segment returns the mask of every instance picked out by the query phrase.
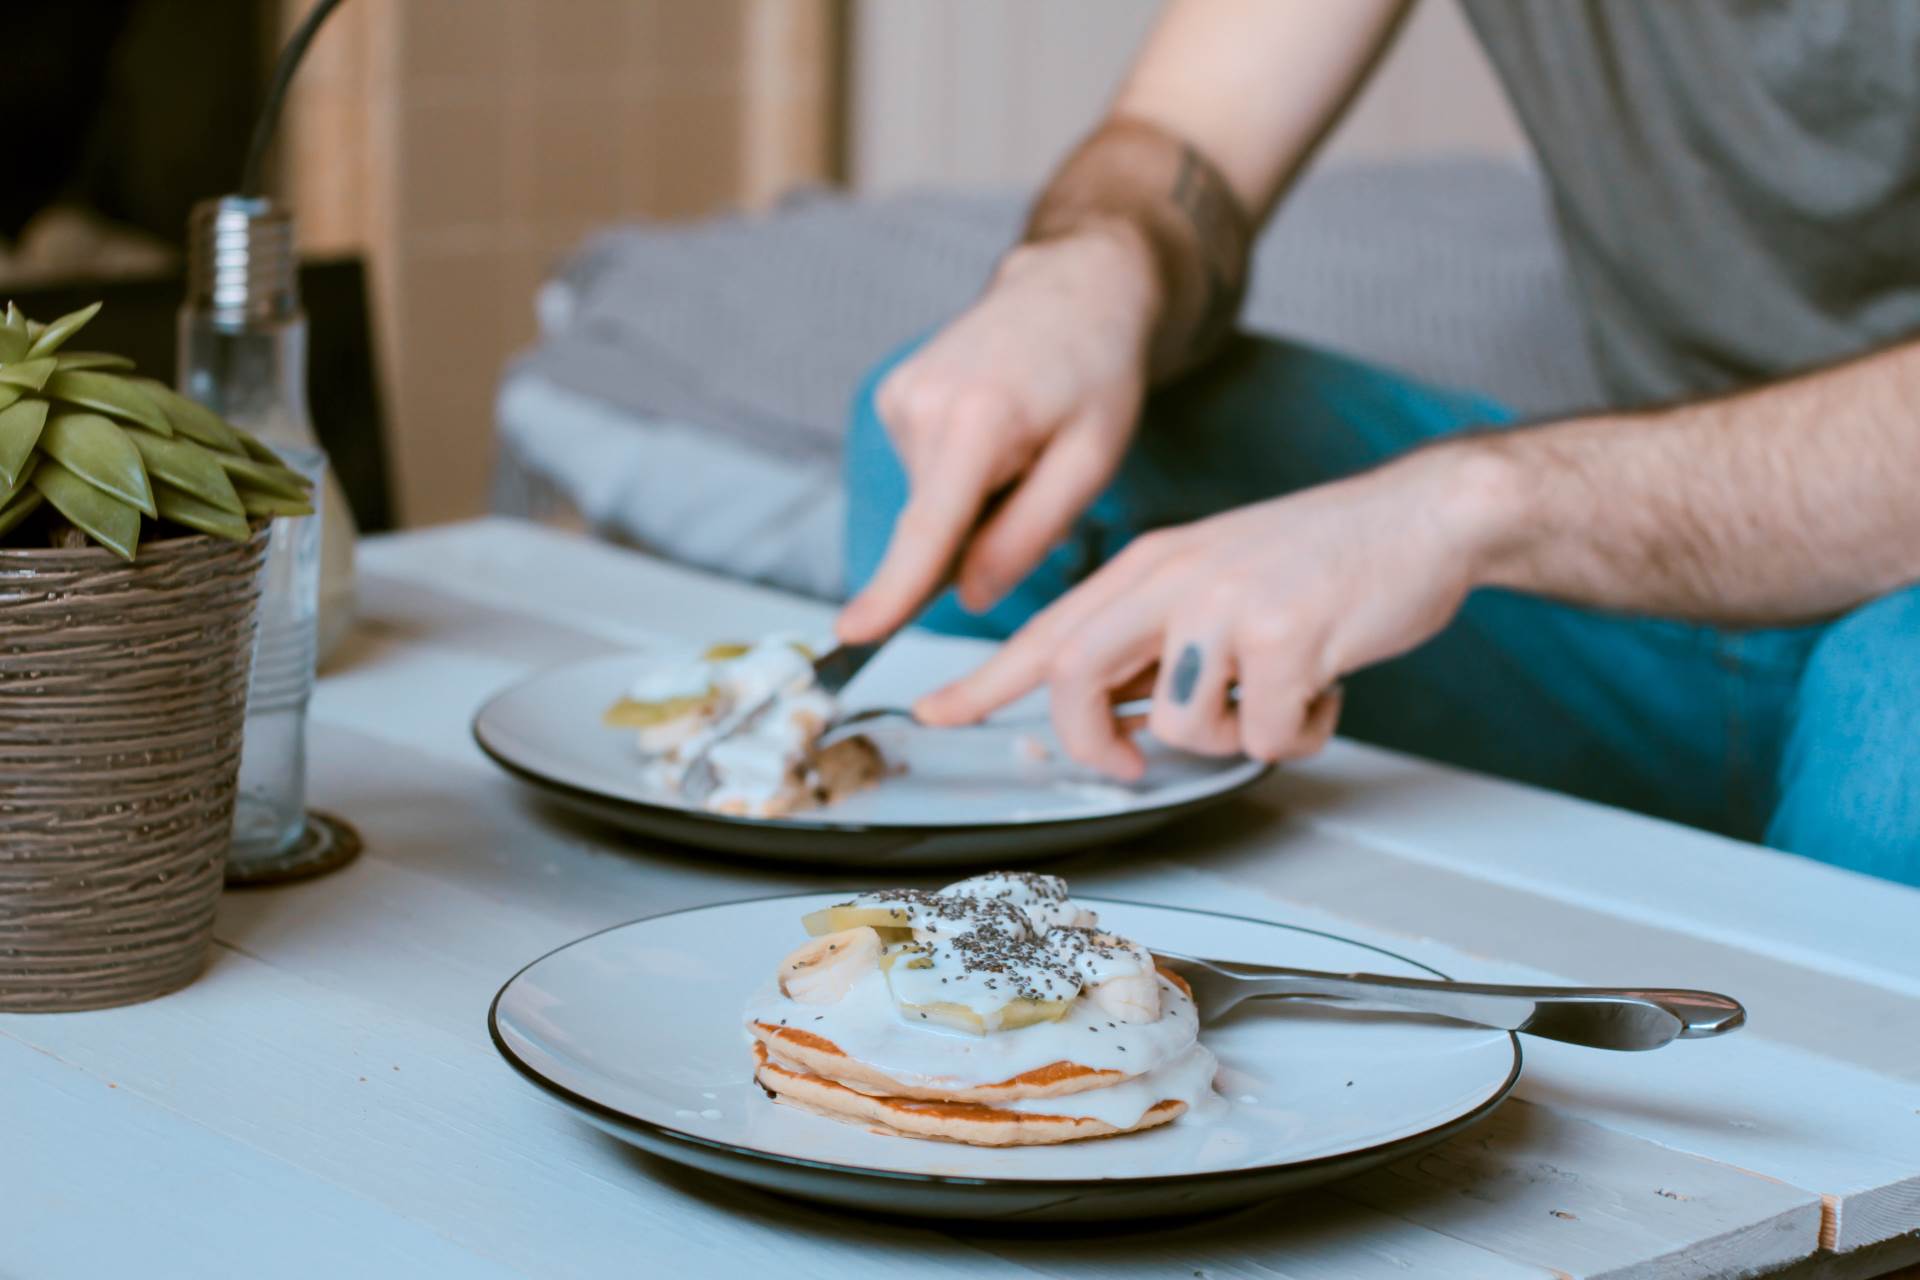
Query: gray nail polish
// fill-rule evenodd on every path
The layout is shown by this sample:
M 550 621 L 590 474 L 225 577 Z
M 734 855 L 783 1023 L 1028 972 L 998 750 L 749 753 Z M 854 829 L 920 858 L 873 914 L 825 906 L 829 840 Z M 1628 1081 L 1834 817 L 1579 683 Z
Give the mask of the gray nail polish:
M 1170 693 L 1174 703 L 1184 705 L 1190 700 L 1201 668 L 1201 653 L 1196 644 L 1188 643 L 1182 650 L 1176 661 L 1169 684 Z

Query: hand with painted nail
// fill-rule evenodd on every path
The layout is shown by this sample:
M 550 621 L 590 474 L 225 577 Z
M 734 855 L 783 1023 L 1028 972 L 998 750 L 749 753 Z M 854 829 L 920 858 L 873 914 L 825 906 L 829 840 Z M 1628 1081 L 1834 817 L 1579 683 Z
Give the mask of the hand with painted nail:
M 1122 553 L 1034 619 L 977 672 L 923 699 L 915 710 L 926 724 L 970 723 L 1043 684 L 1049 686 L 1053 724 L 1070 756 L 1123 780 L 1140 776 L 1145 758 L 1110 712 L 1117 694 L 1151 677 L 1155 704 L 1146 727 L 1170 745 L 1209 755 L 1242 754 L 1265 761 L 1299 758 L 1319 750 L 1333 732 L 1340 708 L 1338 681 L 1351 672 L 1408 651 L 1436 634 L 1452 618 L 1496 547 L 1504 511 L 1496 482 L 1471 449 L 1443 447 L 1423 451 L 1371 473 L 1137 538 Z
M 982 298 L 886 377 L 876 391 L 876 406 L 908 476 L 909 494 L 882 562 L 870 583 L 844 610 L 836 627 L 841 640 L 865 643 L 890 633 L 909 620 L 951 573 L 963 604 L 977 612 L 997 601 L 1032 569 L 1112 477 L 1132 438 L 1146 384 L 1147 352 L 1157 309 L 1157 286 L 1145 241 L 1105 228 L 1020 247 L 1007 256 Z

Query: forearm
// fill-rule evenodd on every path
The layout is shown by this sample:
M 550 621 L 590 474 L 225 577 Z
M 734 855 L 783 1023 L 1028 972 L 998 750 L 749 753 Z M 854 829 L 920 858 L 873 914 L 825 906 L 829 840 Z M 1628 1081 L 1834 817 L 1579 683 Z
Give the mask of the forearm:
M 1158 314 L 1151 346 L 1151 375 L 1161 381 L 1202 360 L 1229 331 L 1244 291 L 1253 231 L 1351 98 L 1406 8 L 1406 0 L 1350 0 L 1332 7 L 1319 0 L 1182 0 L 1168 8 L 1115 101 L 1110 117 L 1064 163 L 1035 205 L 1025 236 L 1030 244 L 1090 230 L 1109 231 L 1130 248 L 1153 278 Z
M 1787 624 L 1825 618 L 1920 578 L 1920 352 L 1920 343 L 1908 343 L 1846 364 L 1722 399 L 1648 412 L 1493 433 L 1457 446 L 1479 512 L 1480 581 L 1591 605 L 1734 625 Z

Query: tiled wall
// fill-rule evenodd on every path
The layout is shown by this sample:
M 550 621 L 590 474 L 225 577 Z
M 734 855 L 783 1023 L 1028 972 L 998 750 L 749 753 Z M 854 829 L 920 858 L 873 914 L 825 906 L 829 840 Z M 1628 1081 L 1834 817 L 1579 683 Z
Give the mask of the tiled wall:
M 836 0 L 360 0 L 342 6 L 308 57 L 289 108 L 283 170 L 310 248 L 364 250 L 373 261 L 388 389 L 390 447 L 404 520 L 424 524 L 481 510 L 491 463 L 491 401 L 504 359 L 533 336 L 532 295 L 550 263 L 589 230 L 623 218 L 694 216 L 732 205 L 758 203 L 796 183 L 830 177 L 835 162 Z M 305 10 L 307 0 L 286 0 L 289 14 Z

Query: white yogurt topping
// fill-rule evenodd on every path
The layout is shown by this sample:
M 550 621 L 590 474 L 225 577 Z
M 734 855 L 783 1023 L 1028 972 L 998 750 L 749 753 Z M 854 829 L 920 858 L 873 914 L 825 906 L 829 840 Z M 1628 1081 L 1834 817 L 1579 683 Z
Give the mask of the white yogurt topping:
M 880 891 L 857 896 L 848 907 L 883 911 L 893 927 L 911 927 L 914 942 L 894 955 L 886 974 L 901 1006 L 959 1005 L 982 1018 L 985 1032 L 996 1031 L 1001 1014 L 1012 1001 L 1047 1002 L 1070 1000 L 1105 983 L 1131 983 L 1130 999 L 1102 1002 L 1110 1018 L 1125 1008 L 1124 1021 L 1151 1020 L 1159 1012 L 1152 957 L 1141 947 L 1096 931 L 1097 915 L 1072 901 L 1059 877 L 1029 873 L 992 873 L 955 883 L 935 893 L 909 890 Z
M 1121 1129 L 1137 1124 L 1147 1111 L 1163 1100 L 1179 1100 L 1191 1110 L 1212 1094 L 1212 1084 L 1219 1065 L 1212 1051 L 1196 1042 L 1151 1072 L 1109 1086 L 1054 1098 L 1021 1099 L 1001 1104 L 1002 1109 L 1027 1113 L 1098 1119 Z
M 1197 1042 L 1198 1020 L 1192 1001 L 1161 977 L 1162 1016 L 1152 1023 L 1123 1024 L 1100 1015 L 1086 999 L 1077 999 L 1065 1018 L 986 1035 L 974 1035 L 903 1017 L 882 974 L 874 970 L 852 985 L 844 999 L 827 1006 L 801 1004 L 786 997 L 771 983 L 748 1005 L 746 1021 L 789 1026 L 824 1037 L 853 1057 L 904 1083 L 932 1088 L 996 1083 L 1062 1061 L 1134 1076 L 1151 1072 L 1183 1054 Z
M 672 661 L 663 661 L 644 670 L 628 688 L 627 696 L 634 701 L 653 703 L 706 696 L 715 684 L 715 664 L 697 653 L 690 653 Z

